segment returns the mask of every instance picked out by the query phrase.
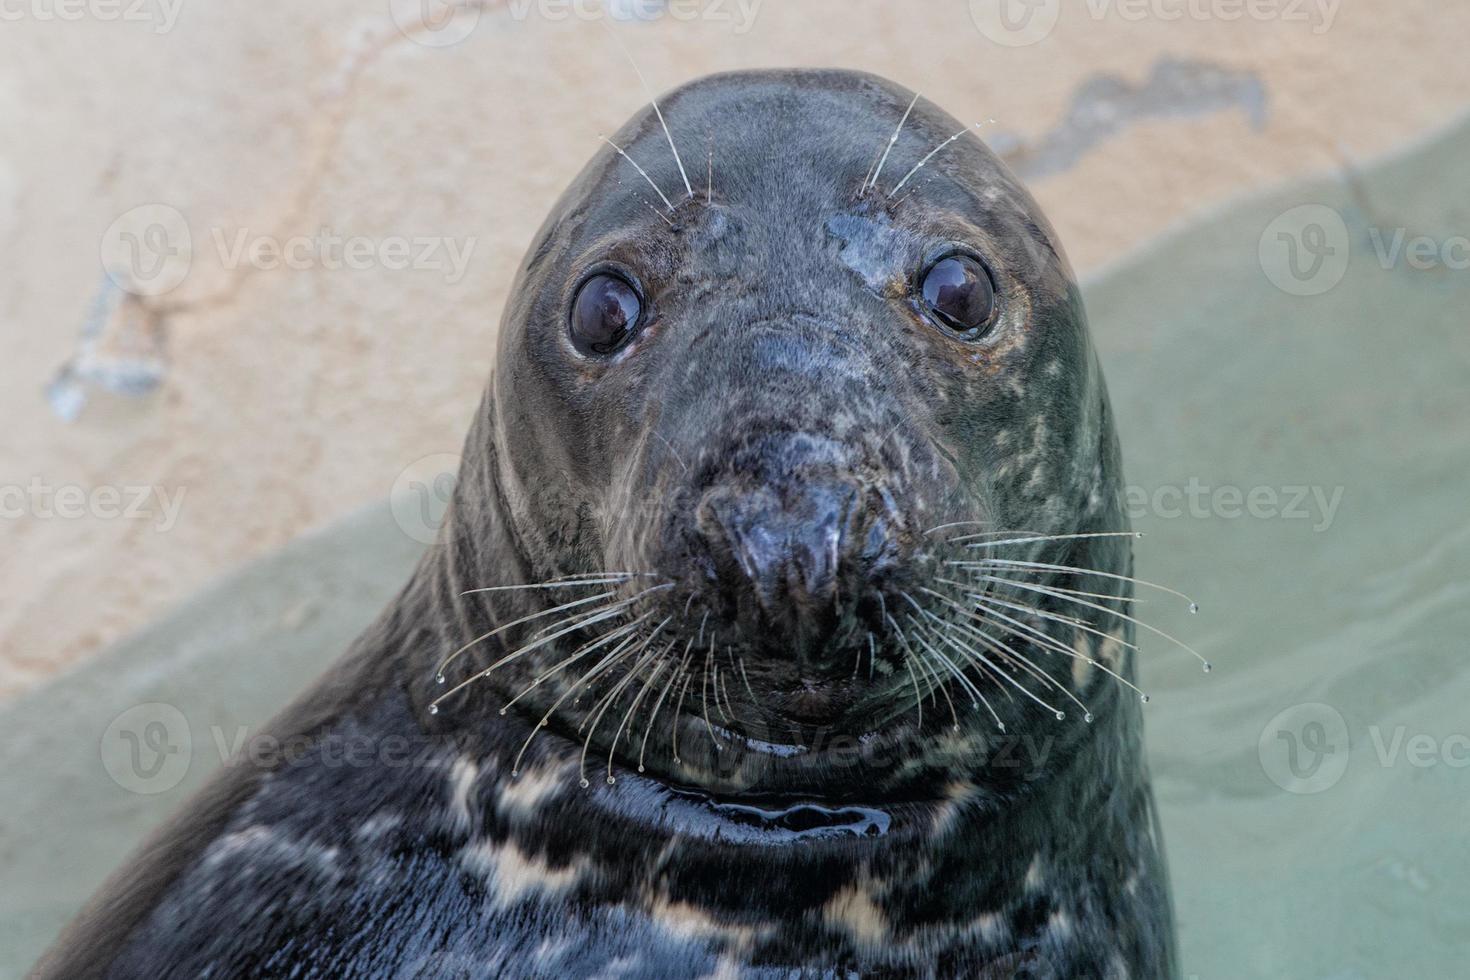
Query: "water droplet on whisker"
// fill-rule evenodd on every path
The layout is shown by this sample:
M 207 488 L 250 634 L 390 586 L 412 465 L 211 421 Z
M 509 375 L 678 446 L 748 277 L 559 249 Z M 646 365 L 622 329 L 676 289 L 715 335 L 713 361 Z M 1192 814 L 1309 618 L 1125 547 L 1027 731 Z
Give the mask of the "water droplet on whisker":
M 1204 673 L 1208 673 L 1212 672 L 1213 667 L 1210 662 L 1207 661 L 1202 664 L 1202 669 Z
M 1189 612 L 1192 614 L 1197 614 L 1199 611 L 1199 605 L 1195 602 L 1190 602 L 1189 607 Z
M 1149 703 L 1151 699 L 1148 694 L 1141 694 L 1140 697 L 1141 702 L 1145 704 Z
M 579 780 L 579 784 L 581 788 L 588 788 L 590 785 L 589 781 L 584 777 Z

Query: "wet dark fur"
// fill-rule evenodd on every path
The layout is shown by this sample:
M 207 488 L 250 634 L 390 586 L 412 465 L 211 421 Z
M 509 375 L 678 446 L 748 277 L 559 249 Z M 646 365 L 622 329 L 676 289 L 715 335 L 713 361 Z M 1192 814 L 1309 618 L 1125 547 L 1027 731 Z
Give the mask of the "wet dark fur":
M 954 520 L 1054 534 L 1122 530 L 1120 457 L 1077 289 L 1049 226 L 1016 180 L 971 136 L 939 155 L 893 200 L 887 190 L 960 124 L 920 102 L 874 189 L 859 190 L 912 96 L 881 79 L 840 71 L 720 75 L 680 89 L 661 104 L 697 188 L 689 201 L 654 115 L 642 112 L 615 137 L 678 204 L 666 223 L 652 189 L 610 148 L 596 157 L 555 208 L 530 251 L 504 316 L 496 375 L 472 429 L 445 533 L 398 599 L 323 681 L 269 727 L 306 751 L 265 768 L 237 761 L 111 880 L 37 967 L 43 977 L 304 976 L 705 976 L 1174 977 L 1172 917 L 1135 696 L 1099 671 L 1033 646 L 1031 659 L 1090 706 L 1095 719 L 1014 669 L 1015 682 L 1069 710 L 1061 722 L 1009 684 L 974 674 L 1006 726 L 1005 734 L 952 682 L 960 726 L 927 688 L 920 725 L 899 644 L 881 615 L 964 550 L 927 530 Z M 613 747 L 618 710 L 590 741 L 587 789 L 579 786 L 584 704 L 555 714 L 511 775 L 522 742 L 575 672 L 553 678 L 502 716 L 499 707 L 569 648 L 545 649 L 455 693 L 431 716 L 429 702 L 516 648 L 529 631 L 480 643 L 436 686 L 438 659 L 494 625 L 580 593 L 460 593 L 606 569 L 652 570 L 675 585 L 645 601 L 678 657 L 700 624 L 747 661 L 751 692 L 726 672 L 728 720 L 692 699 L 649 738 L 645 774 L 635 770 L 642 727 Z M 765 516 L 816 487 L 844 499 L 845 544 L 819 602 L 752 602 L 707 525 L 718 506 Z M 992 265 L 1003 319 L 983 343 L 947 338 L 914 306 L 912 277 L 950 242 L 972 245 Z M 565 344 L 566 309 L 582 276 L 610 260 L 641 284 L 653 321 L 612 363 L 578 359 Z M 1024 546 L 1010 555 L 1131 575 L 1127 537 Z M 1131 677 L 1131 651 L 1087 635 L 1087 652 Z M 1108 616 L 1081 615 L 1124 644 L 1133 633 Z M 1129 595 L 1101 578 L 1072 577 L 1069 587 Z M 707 144 L 714 152 L 712 192 L 703 185 Z

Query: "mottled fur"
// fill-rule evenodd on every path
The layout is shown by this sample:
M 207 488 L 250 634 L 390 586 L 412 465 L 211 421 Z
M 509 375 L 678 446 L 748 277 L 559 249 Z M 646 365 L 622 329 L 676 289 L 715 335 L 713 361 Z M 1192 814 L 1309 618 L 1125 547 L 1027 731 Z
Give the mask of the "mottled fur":
M 1059 721 L 1033 699 L 1058 692 L 1012 665 L 1008 681 L 974 672 L 1006 731 L 953 683 L 924 682 L 921 724 L 897 639 L 874 610 L 935 580 L 963 546 L 925 532 L 953 520 L 1052 534 L 1125 531 L 1118 448 L 1077 288 L 1052 232 L 1026 191 L 972 135 L 939 152 L 894 200 L 890 187 L 960 126 L 919 100 L 875 187 L 862 185 L 912 95 L 876 77 L 844 72 L 758 72 L 710 77 L 680 89 L 661 103 L 674 141 L 691 153 L 713 134 L 713 183 L 686 200 L 661 126 L 648 110 L 614 138 L 675 201 L 672 214 L 651 214 L 647 185 L 612 148 L 604 148 L 560 200 L 531 248 L 504 315 L 495 377 L 472 429 L 445 532 L 399 598 L 319 685 L 270 726 L 311 746 L 303 757 L 264 767 L 236 762 L 115 876 L 40 964 L 38 976 L 923 977 L 1169 978 L 1175 975 L 1170 900 L 1141 741 L 1139 701 L 1087 658 L 1132 677 L 1131 627 L 1112 616 L 1066 607 L 1109 639 L 1037 619 L 1079 658 L 1021 644 L 1044 675 L 1089 705 Z M 636 769 L 644 727 L 601 726 L 590 738 L 589 788 L 579 786 L 587 702 L 557 710 L 511 774 L 535 722 L 579 675 L 564 670 L 501 714 L 500 707 L 572 648 L 553 643 L 463 688 L 430 715 L 437 661 L 470 638 L 579 593 L 465 591 L 626 568 L 674 584 L 633 607 L 669 624 L 648 670 L 716 634 L 729 664 L 712 709 L 693 698 L 667 710 Z M 774 505 L 828 483 L 846 489 L 855 549 L 833 584 L 834 610 L 769 610 L 738 591 L 709 544 L 708 507 Z M 982 343 L 945 337 L 912 301 L 914 275 L 955 242 L 983 254 L 996 280 L 1002 320 Z M 607 362 L 576 357 L 565 340 L 566 311 L 581 279 L 610 262 L 640 284 L 651 321 L 631 347 Z M 1126 536 L 1017 545 L 1008 556 L 1132 574 Z M 542 621 L 476 645 L 449 670 L 451 688 L 515 650 Z M 1114 581 L 1080 575 L 1068 587 L 1096 592 L 1130 595 Z M 1001 588 L 999 594 L 1054 610 L 1056 601 Z M 851 679 L 828 662 L 856 651 Z M 800 687 L 814 671 L 824 679 L 814 701 Z

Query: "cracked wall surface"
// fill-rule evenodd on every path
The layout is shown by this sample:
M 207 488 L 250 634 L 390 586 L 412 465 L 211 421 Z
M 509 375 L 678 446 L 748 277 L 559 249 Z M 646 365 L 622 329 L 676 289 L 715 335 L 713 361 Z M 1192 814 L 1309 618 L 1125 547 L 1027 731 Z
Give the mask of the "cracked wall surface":
M 465 40 L 438 48 L 404 36 L 386 3 L 265 0 L 248 5 L 184 0 L 175 25 L 27 17 L 0 22 L 0 322 L 0 411 L 6 421 L 0 487 L 13 488 L 0 524 L 0 696 L 12 696 L 57 674 L 185 597 L 210 579 L 364 503 L 381 499 L 418 459 L 456 452 L 492 361 L 495 327 L 516 262 L 550 204 L 597 143 L 645 100 L 636 78 L 598 23 L 554 20 L 488 3 Z M 1327 31 L 1296 23 L 1064 17 L 1049 38 L 1028 48 L 997 46 L 974 27 L 966 3 L 763 2 L 746 32 L 715 18 L 617 26 L 656 90 L 712 70 L 783 65 L 842 65 L 890 75 L 963 118 L 994 118 L 996 138 L 1024 170 L 1084 276 L 1177 222 L 1262 186 L 1380 155 L 1452 120 L 1468 102 L 1470 7 L 1423 1 L 1344 4 Z M 83 326 L 98 305 L 108 227 L 139 205 L 162 205 L 184 216 L 193 245 L 187 273 L 177 287 L 111 319 L 136 331 L 79 352 Z M 327 267 L 232 270 L 221 254 L 237 236 L 312 236 L 322 231 L 374 241 L 438 237 L 475 245 L 459 280 L 437 269 Z M 46 393 L 61 371 L 89 364 L 71 420 Z M 106 369 L 159 361 L 157 383 L 109 385 Z M 43 503 L 46 493 L 85 497 L 79 517 Z M 117 514 L 137 496 L 139 514 Z

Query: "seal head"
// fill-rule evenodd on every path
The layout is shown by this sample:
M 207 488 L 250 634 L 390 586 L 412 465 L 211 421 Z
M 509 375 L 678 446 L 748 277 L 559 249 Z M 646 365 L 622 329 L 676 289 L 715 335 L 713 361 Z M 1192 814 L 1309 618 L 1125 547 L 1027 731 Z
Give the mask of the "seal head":
M 717 75 L 683 87 L 621 128 L 563 195 L 532 244 L 503 315 L 494 378 L 472 426 L 445 528 L 403 593 L 318 686 L 270 725 L 268 735 L 304 750 L 275 766 L 233 765 L 115 877 L 53 949 L 39 976 L 174 975 L 1160 977 L 1176 976 L 1166 872 L 1143 753 L 1133 654 L 1131 552 L 1116 438 L 1077 288 L 1052 231 L 1027 193 L 967 127 L 885 80 L 845 71 Z M 342 744 L 367 745 L 369 765 L 341 765 Z
M 608 601 L 564 611 L 593 621 L 578 641 L 616 637 L 536 684 L 567 652 L 551 644 L 502 664 L 517 647 L 492 647 L 451 667 L 450 685 L 484 675 L 484 686 L 566 733 L 578 729 L 603 756 L 617 734 L 653 732 L 640 756 L 646 770 L 722 792 L 895 793 L 903 780 L 943 780 L 950 760 L 919 736 L 915 697 L 931 700 L 931 731 L 996 732 L 1082 708 L 1070 697 L 1072 662 L 1004 652 L 1011 636 L 976 623 L 974 594 L 1024 607 L 1043 604 L 1006 582 L 1005 567 L 966 567 L 989 538 L 981 557 L 1062 560 L 1082 539 L 1048 540 L 1057 535 L 1126 530 L 1110 496 L 1118 475 L 1106 400 L 1076 286 L 1054 234 L 1025 190 L 967 126 L 884 81 L 842 72 L 719 76 L 681 89 L 662 104 L 669 135 L 651 109 L 625 126 L 572 184 L 538 235 L 504 314 L 495 381 L 467 454 L 494 464 L 462 474 L 456 520 L 482 564 L 465 584 L 500 581 L 503 553 L 475 548 L 485 500 L 502 505 L 526 584 L 581 578 Z M 805 748 L 820 730 L 892 746 L 908 765 L 858 777 Z M 593 670 L 590 703 L 627 680 L 599 725 L 557 700 Z M 471 625 L 505 623 L 520 614 L 523 597 L 490 592 Z M 1127 547 L 1095 538 L 1090 567 L 1119 568 Z M 447 712 L 492 694 L 470 685 L 442 704 Z M 957 720 L 934 692 L 939 687 L 957 703 Z M 676 763 L 673 733 L 680 727 L 685 756 Z

